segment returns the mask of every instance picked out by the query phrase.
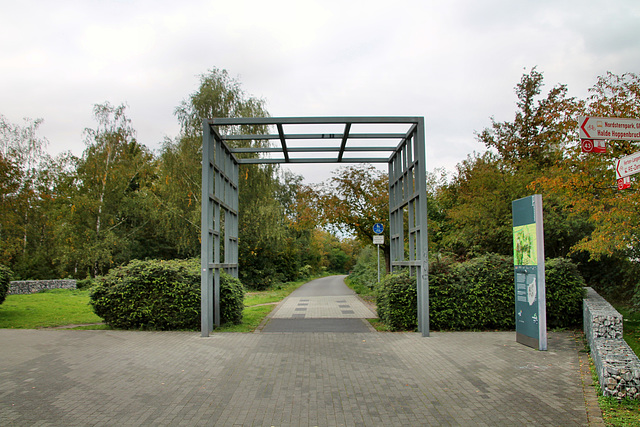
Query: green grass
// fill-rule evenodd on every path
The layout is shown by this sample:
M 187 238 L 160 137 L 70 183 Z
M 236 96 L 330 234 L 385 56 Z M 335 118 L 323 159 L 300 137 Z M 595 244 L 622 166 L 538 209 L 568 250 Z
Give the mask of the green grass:
M 89 304 L 89 290 L 73 290 L 57 289 L 39 293 L 24 295 L 9 295 L 0 307 L 0 328 L 30 329 L 63 326 L 77 324 L 85 324 L 102 322 L 101 318 L 94 314 Z

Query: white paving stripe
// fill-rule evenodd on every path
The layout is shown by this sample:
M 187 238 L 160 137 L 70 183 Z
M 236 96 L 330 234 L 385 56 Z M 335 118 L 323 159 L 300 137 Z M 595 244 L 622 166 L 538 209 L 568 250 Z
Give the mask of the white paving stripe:
M 355 296 L 325 296 L 321 297 L 288 297 L 282 304 L 272 318 L 302 318 L 303 314 L 305 319 L 314 318 L 377 318 L 376 314 L 364 304 Z

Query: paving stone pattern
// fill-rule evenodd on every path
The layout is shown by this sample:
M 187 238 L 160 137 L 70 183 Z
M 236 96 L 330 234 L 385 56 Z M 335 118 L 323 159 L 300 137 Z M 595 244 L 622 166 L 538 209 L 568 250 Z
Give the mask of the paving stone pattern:
M 198 333 L 180 332 L 85 331 L 55 330 L 0 330 L 0 425 L 77 426 L 199 426 L 330 426 L 463 425 L 468 426 L 525 425 L 588 425 L 576 341 L 569 332 L 550 332 L 549 351 L 540 352 L 516 343 L 514 333 L 434 333 L 426 339 L 417 333 L 219 333 L 203 339 Z
M 356 296 L 342 295 L 344 296 L 323 296 L 301 297 L 289 297 L 279 306 L 277 311 L 272 316 L 272 318 L 343 318 L 375 318 L 378 316 L 369 308 Z

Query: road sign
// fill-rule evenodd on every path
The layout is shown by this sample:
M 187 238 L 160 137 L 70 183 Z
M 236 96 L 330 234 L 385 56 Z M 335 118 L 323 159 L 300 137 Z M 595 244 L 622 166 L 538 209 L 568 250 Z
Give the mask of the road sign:
M 606 153 L 606 142 L 602 140 L 584 139 L 581 140 L 582 150 L 583 153 Z
M 606 139 L 619 140 L 640 141 L 640 120 L 636 119 L 618 118 L 592 117 L 581 116 L 579 119 L 579 131 L 581 139 Z
M 382 223 L 375 223 L 373 227 L 373 229 L 374 233 L 379 234 L 383 233 L 384 229 L 384 227 Z
M 373 244 L 377 245 L 381 245 L 384 244 L 384 236 L 380 235 L 377 235 L 373 236 Z
M 631 188 L 630 178 L 628 175 L 627 177 L 621 178 L 617 180 L 617 182 L 618 190 L 622 190 L 626 189 Z
M 635 174 L 640 172 L 640 152 L 637 152 L 631 155 L 615 160 L 616 179 L 618 179 Z

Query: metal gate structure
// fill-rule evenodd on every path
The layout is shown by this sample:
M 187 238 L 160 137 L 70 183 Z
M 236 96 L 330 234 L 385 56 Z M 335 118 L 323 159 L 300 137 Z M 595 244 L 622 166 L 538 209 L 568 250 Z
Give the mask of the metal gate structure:
M 387 163 L 389 180 L 389 209 L 391 270 L 408 268 L 417 279 L 418 329 L 425 338 L 429 335 L 428 244 L 426 182 L 426 155 L 424 117 L 392 117 L 224 118 L 206 119 L 203 124 L 202 171 L 201 256 L 202 290 L 201 336 L 208 337 L 214 326 L 220 326 L 220 269 L 238 277 L 238 181 L 240 164 L 298 163 Z M 230 141 L 241 141 L 244 147 L 251 141 L 273 141 L 277 144 L 258 144 L 254 147 L 232 148 Z M 241 132 L 249 126 L 262 127 L 267 133 L 249 134 Z

